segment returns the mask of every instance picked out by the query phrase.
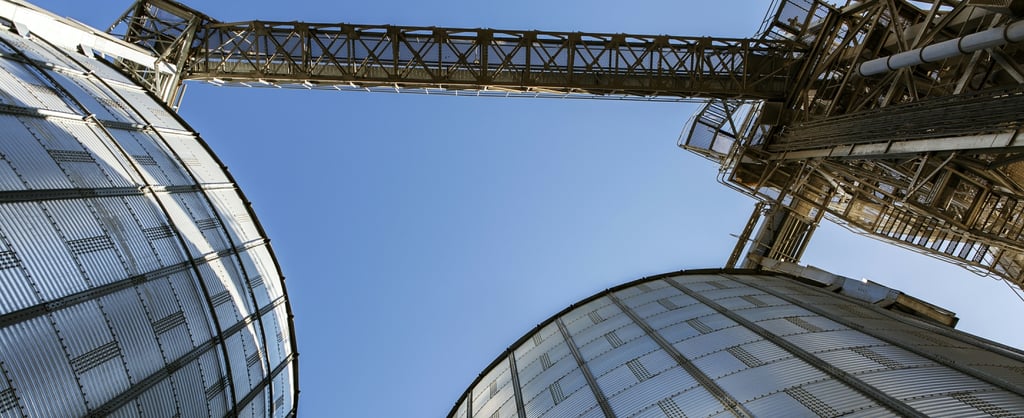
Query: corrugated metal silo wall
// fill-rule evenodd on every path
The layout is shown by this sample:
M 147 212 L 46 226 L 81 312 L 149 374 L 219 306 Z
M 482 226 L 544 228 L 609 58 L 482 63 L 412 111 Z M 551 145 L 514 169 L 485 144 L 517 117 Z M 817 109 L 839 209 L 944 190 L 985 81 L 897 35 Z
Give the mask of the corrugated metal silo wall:
M 287 416 L 293 413 L 297 393 L 295 343 L 283 283 L 266 238 L 232 180 L 195 133 L 164 106 L 104 62 L 53 47 L 37 37 L 24 38 L 5 28 L 0 33 L 0 416 L 222 416 L 232 412 L 247 416 Z
M 597 295 L 567 309 L 519 340 L 482 374 L 451 410 L 450 418 L 524 417 L 731 416 L 1024 416 L 1024 353 L 931 323 L 880 308 L 784 277 L 720 271 L 670 274 L 636 282 Z

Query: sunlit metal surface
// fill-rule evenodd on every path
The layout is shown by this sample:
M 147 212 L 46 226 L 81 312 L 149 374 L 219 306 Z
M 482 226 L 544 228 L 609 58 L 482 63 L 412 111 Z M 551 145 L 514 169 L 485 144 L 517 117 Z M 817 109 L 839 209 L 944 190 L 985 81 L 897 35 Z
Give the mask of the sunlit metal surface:
M 695 271 L 660 275 L 614 288 L 573 305 L 542 324 L 516 342 L 481 374 L 448 414 L 453 418 L 505 417 L 616 416 L 932 416 L 940 413 L 955 416 L 1011 416 L 1024 413 L 1024 353 L 960 332 L 922 316 L 903 313 L 908 304 L 896 309 L 901 292 L 832 275 L 819 271 L 805 279 L 746 271 Z
M 297 361 L 291 317 L 282 279 L 265 234 L 231 178 L 197 135 L 168 108 L 106 62 L 81 53 L 53 47 L 91 38 L 84 34 L 51 42 L 35 32 L 58 34 L 77 27 L 39 13 L 26 23 L 3 16 L 0 32 L 0 416 L 66 417 L 79 416 L 291 416 L 295 411 L 297 391 Z

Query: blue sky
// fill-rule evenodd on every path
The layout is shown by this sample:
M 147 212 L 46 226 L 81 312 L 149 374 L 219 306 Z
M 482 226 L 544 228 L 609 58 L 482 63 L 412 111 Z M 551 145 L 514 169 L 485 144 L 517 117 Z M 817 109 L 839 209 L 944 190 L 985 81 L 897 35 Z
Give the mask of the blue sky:
M 604 101 L 476 98 L 232 88 L 191 84 L 180 112 L 230 168 L 266 228 L 282 265 L 295 314 L 300 357 L 300 413 L 304 416 L 434 417 L 444 415 L 481 370 L 507 346 L 538 323 L 572 303 L 608 287 L 640 277 L 687 268 L 722 267 L 753 206 L 753 201 L 717 183 L 715 164 L 676 148 L 675 141 L 695 105 Z M 231 0 L 188 4 L 222 21 L 261 19 L 692 35 L 749 36 L 758 28 L 768 2 L 735 1 L 700 2 L 646 1 L 627 7 L 622 2 L 598 1 L 579 3 L 528 0 L 511 3 L 394 1 L 350 3 L 303 0 L 284 2 Z M 1022 348 L 1024 336 L 1004 324 L 1006 317 L 1021 317 L 1024 306 L 1003 283 L 824 224 L 802 261 L 843 275 L 869 278 L 959 313 L 959 329 Z M 127 1 L 92 2 L 47 0 L 35 4 L 103 29 L 130 5 Z

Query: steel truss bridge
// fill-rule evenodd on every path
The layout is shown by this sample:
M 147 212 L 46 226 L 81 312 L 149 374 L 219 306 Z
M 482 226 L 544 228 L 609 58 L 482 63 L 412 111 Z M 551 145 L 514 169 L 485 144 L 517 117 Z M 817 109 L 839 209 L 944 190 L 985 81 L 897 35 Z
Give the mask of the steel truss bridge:
M 1024 284 L 1024 61 L 1023 0 L 853 0 L 840 7 L 820 0 L 778 0 L 756 37 L 745 39 L 617 34 L 253 21 L 224 23 L 170 0 L 139 0 L 109 29 L 153 59 L 117 59 L 123 68 L 173 107 L 179 102 L 184 80 L 204 80 L 215 84 L 463 95 L 603 98 L 665 101 L 700 99 L 705 104 L 686 126 L 678 145 L 722 165 L 721 182 L 760 200 L 728 263 L 754 267 L 764 258 L 798 262 L 821 218 L 828 218 L 857 232 L 998 277 L 1019 288 Z

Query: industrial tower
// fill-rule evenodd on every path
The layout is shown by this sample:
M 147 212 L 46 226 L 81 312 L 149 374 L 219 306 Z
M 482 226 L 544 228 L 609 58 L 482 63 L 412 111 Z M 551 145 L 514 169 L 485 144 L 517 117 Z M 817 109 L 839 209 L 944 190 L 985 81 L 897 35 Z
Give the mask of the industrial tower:
M 134 45 L 143 58 L 119 55 L 118 62 L 148 89 L 173 106 L 179 102 L 184 80 L 201 80 L 220 85 L 265 86 L 363 91 L 399 91 L 457 95 L 618 98 L 658 101 L 704 99 L 705 104 L 688 125 L 678 145 L 722 165 L 721 182 L 759 200 L 726 266 L 758 266 L 763 258 L 798 262 L 818 223 L 825 217 L 860 233 L 1006 280 L 1018 289 L 1024 282 L 1024 156 L 1018 136 L 1024 116 L 1023 22 L 1017 20 L 1024 7 L 1020 0 L 850 1 L 840 7 L 820 0 L 779 0 L 755 36 L 748 39 L 619 34 L 252 21 L 225 23 L 169 0 L 139 0 L 109 29 Z

